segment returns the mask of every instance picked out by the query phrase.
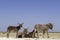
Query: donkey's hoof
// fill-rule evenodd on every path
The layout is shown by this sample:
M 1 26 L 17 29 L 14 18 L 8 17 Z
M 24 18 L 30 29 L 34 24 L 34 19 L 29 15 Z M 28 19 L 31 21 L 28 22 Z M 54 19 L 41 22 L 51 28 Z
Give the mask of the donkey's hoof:
M 46 37 L 49 38 L 49 37 L 50 36 Z

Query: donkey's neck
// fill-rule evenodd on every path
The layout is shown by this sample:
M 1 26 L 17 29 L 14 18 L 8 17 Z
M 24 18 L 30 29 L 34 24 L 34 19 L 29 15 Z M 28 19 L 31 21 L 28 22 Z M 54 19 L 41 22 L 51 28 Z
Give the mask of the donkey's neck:
M 17 30 L 21 29 L 20 28 L 20 26 L 17 26 Z

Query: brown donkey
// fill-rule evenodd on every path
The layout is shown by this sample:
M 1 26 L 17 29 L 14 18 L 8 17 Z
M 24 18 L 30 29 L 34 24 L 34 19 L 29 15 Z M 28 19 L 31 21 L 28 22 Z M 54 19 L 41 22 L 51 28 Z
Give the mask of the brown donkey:
M 18 35 L 18 38 L 27 38 L 28 36 L 27 37 L 28 29 L 27 28 L 23 28 L 23 33 L 22 31 L 20 35 Z
M 22 33 L 23 34 L 18 35 L 18 38 L 35 38 L 34 29 L 33 31 L 28 33 L 28 30 L 26 29 L 24 29 Z
M 28 34 L 28 38 L 35 38 L 35 31 L 33 29 L 33 31 L 28 33 L 27 36 Z
M 9 26 L 7 29 L 7 33 L 8 31 L 7 36 L 8 37 L 9 37 L 9 33 L 12 32 L 10 31 L 17 32 L 16 37 L 18 37 L 18 32 L 20 28 L 21 30 L 21 28 L 24 23 L 21 23 L 23 24 L 17 23 L 20 25 L 16 26 Z
M 51 31 L 53 27 L 52 23 L 47 23 L 49 24 L 36 24 L 34 28 L 37 33 L 37 35 L 38 37 L 38 33 L 41 31 L 43 32 L 43 36 L 44 38 L 44 34 L 47 33 L 47 37 L 49 38 L 48 31 L 48 29 L 51 29 Z
M 28 30 L 27 28 L 24 28 L 22 35 L 22 38 L 27 38 Z

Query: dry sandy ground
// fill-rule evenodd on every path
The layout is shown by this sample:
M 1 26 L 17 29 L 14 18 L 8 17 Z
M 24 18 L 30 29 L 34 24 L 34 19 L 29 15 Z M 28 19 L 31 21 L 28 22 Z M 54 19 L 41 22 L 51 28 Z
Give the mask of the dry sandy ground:
M 48 38 L 0 38 L 0 40 L 60 40 L 60 39 L 54 38 L 56 39 Z
M 60 32 L 54 32 L 52 33 L 53 32 L 49 33 L 49 37 L 52 38 L 60 38 Z M 2 37 L 7 37 L 7 33 L 5 32 L 0 32 L 0 40 L 1 38 Z M 16 36 L 16 33 L 10 33 L 10 35 L 9 36 L 13 38 L 17 37 Z M 42 38 L 42 33 L 39 34 L 40 38 Z M 46 34 L 45 33 L 44 37 L 47 38 Z M 20 34 L 20 33 L 19 32 L 19 34 Z

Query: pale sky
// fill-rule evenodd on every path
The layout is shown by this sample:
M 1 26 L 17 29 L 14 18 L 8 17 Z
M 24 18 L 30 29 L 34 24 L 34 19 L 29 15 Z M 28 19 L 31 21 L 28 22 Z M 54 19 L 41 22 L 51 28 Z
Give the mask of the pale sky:
M 29 31 L 32 31 L 35 25 L 36 24 L 40 23 L 41 24 L 45 24 L 49 23 L 49 22 L 53 24 L 54 28 L 53 26 L 53 31 L 51 30 L 49 31 L 54 32 L 60 32 L 60 0 L 0 0 L 0 31 L 6 32 L 7 31 L 7 27 L 10 25 L 13 26 L 17 26 L 19 21 L 19 23 L 25 22 L 24 23 L 23 27 L 28 28 Z

